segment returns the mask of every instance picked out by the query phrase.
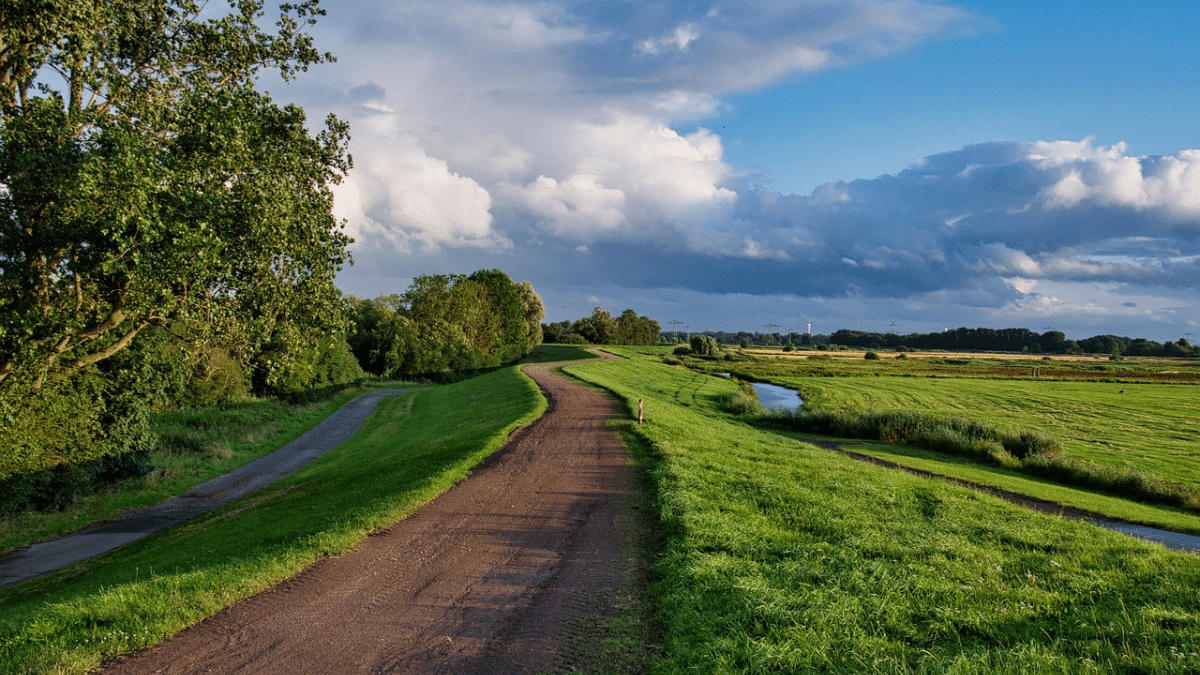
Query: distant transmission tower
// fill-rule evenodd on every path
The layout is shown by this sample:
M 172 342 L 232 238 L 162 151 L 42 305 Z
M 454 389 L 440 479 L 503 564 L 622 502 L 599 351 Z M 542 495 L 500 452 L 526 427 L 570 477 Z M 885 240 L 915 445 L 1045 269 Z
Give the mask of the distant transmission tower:
M 768 329 L 768 333 L 767 342 L 770 343 L 772 333 L 770 329 L 778 328 L 778 325 L 771 323 L 763 324 L 762 328 L 763 327 Z
M 667 322 L 673 326 L 673 337 L 672 341 L 677 343 L 677 326 L 683 324 L 684 322 L 674 319 Z

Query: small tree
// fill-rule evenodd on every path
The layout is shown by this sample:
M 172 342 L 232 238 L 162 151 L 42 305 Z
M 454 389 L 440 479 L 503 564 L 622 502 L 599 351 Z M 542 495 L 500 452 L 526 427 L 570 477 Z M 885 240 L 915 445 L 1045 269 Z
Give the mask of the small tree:
M 719 350 L 719 346 L 714 337 L 706 335 L 695 335 L 691 337 L 690 345 L 693 353 L 700 356 L 714 356 L 718 354 Z

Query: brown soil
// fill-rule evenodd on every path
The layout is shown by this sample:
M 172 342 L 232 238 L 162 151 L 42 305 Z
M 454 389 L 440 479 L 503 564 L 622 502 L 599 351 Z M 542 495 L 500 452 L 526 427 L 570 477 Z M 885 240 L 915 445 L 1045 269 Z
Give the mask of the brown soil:
M 551 407 L 541 419 L 519 433 L 467 479 L 408 518 L 364 542 L 357 552 L 324 560 L 273 589 L 238 604 L 152 648 L 110 664 L 105 673 L 483 673 L 507 674 L 562 671 L 572 666 L 570 652 L 563 648 L 591 617 L 604 610 L 606 593 L 621 584 L 625 560 L 624 509 L 630 478 L 625 452 L 615 434 L 604 426 L 616 408 L 607 396 L 568 381 L 543 364 L 524 367 L 548 396 Z

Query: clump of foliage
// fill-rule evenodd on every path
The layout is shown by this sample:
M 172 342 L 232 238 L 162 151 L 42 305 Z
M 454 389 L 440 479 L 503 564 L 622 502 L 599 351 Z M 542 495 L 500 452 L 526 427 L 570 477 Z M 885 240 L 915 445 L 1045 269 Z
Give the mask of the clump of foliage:
M 591 316 L 581 318 L 573 322 L 568 320 L 542 325 L 544 340 L 549 343 L 574 344 L 596 344 L 642 346 L 657 344 L 660 340 L 660 323 L 648 317 L 640 316 L 632 309 L 627 309 L 615 318 L 601 307 L 595 307 Z
M 502 270 L 478 270 L 470 275 L 422 275 L 401 295 L 382 296 L 370 301 L 352 297 L 348 300 L 353 330 L 348 343 L 364 370 L 386 377 L 408 377 L 477 370 L 517 361 L 541 343 L 544 305 L 529 282 L 514 283 Z
M 697 334 L 692 336 L 689 342 L 692 352 L 698 356 L 716 356 L 719 352 L 719 346 L 715 338 L 708 335 Z
M 872 351 L 867 351 L 864 355 L 864 360 L 879 360 L 880 358 L 879 353 Z
M 737 391 L 723 391 L 715 396 L 720 407 L 725 411 L 738 416 L 747 416 L 754 417 L 764 415 L 767 411 L 759 399 L 751 384 L 746 382 L 740 382 Z

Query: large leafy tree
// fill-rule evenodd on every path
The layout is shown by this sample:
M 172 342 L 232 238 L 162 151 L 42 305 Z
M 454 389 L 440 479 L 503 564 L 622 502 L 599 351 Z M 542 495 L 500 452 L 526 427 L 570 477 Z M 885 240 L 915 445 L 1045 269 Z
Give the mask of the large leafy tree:
M 329 291 L 332 278 L 346 260 L 348 240 L 331 214 L 331 186 L 349 169 L 347 126 L 331 116 L 318 134 L 310 135 L 302 109 L 278 106 L 255 87 L 267 69 L 287 78 L 330 57 L 317 52 L 304 29 L 322 13 L 315 0 L 281 5 L 273 31 L 259 28 L 270 21 L 260 0 L 235 0 L 224 14 L 193 0 L 8 0 L 0 18 L 0 389 L 21 380 L 35 382 L 105 361 L 130 345 L 141 332 L 156 326 L 191 342 L 220 333 L 249 350 L 280 340 L 290 319 L 336 316 L 337 294 Z M 267 371 L 282 365 L 264 362 Z
M 347 125 L 331 116 L 314 134 L 299 107 L 277 105 L 258 86 L 269 72 L 286 79 L 331 57 L 315 50 L 307 28 L 322 12 L 316 0 L 283 4 L 269 15 L 261 0 L 196 2 L 191 0 L 5 0 L 0 11 L 0 474 L 144 447 L 146 408 L 163 369 L 138 367 L 150 355 L 167 365 L 183 351 L 201 355 L 214 344 L 252 370 L 259 388 L 286 391 L 285 380 L 317 382 L 327 365 L 332 337 L 344 330 L 333 276 L 348 259 L 349 239 L 333 217 L 331 188 L 350 168 Z

